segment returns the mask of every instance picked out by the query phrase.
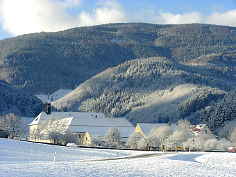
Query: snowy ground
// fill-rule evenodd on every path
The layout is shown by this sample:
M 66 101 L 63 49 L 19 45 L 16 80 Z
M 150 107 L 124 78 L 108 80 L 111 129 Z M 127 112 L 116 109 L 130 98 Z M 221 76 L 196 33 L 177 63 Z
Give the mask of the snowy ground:
M 21 142 L 12 140 L 0 139 L 0 177 L 47 177 L 52 176 L 59 177 L 96 176 L 102 177 L 113 176 L 158 176 L 163 177 L 168 176 L 179 177 L 183 176 L 190 177 L 216 177 L 225 176 L 236 177 L 236 154 L 230 153 L 161 153 L 128 151 L 108 150 L 63 147 Z

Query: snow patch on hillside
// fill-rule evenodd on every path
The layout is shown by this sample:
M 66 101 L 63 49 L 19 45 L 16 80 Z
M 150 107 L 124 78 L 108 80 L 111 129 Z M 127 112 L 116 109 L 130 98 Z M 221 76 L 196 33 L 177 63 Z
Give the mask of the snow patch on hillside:
M 167 117 L 176 117 L 178 112 L 178 104 L 182 101 L 193 95 L 196 91 L 198 87 L 198 86 L 190 84 L 183 84 L 175 87 L 171 89 L 161 90 L 159 90 L 150 94 L 146 95 L 144 99 L 143 100 L 144 104 L 138 107 L 132 109 L 132 112 L 129 114 L 132 114 L 132 117 L 136 117 L 138 121 L 145 121 L 146 115 L 150 115 L 148 121 L 151 121 L 151 117 L 154 117 L 153 118 L 162 116 L 162 117 L 166 116 Z

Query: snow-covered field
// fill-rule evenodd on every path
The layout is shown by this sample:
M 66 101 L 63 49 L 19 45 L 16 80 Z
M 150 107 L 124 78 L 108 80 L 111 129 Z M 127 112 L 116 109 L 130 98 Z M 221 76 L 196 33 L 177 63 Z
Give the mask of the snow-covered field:
M 4 139 L 0 139 L 0 177 L 47 177 L 51 176 L 60 177 L 74 177 L 81 176 L 85 177 L 120 176 L 158 176 L 162 177 L 169 176 L 178 177 L 182 176 L 191 177 L 216 177 L 225 176 L 236 177 L 236 154 L 230 153 L 190 153 L 169 153 L 132 151 L 106 150 L 79 148 L 73 148 L 30 143 Z

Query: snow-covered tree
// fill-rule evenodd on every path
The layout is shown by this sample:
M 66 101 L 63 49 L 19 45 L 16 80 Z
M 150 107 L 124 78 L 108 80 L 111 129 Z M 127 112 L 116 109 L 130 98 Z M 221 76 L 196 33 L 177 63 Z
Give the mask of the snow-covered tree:
M 231 134 L 230 139 L 233 144 L 236 145 L 236 128 L 234 128 Z
M 23 132 L 21 124 L 22 124 L 21 119 L 20 117 L 12 113 L 11 113 L 4 115 L 0 117 L 0 128 L 5 130 L 9 131 L 10 135 L 10 137 L 11 137 L 14 138 L 12 137 L 18 136 Z
M 138 149 L 138 143 L 143 137 L 140 133 L 134 132 L 129 136 L 127 143 L 127 147 L 131 148 L 132 149 Z
M 166 140 L 173 132 L 172 128 L 168 125 L 162 125 L 164 126 L 160 126 L 156 128 L 152 129 L 148 137 L 149 140 L 150 138 L 150 143 L 152 147 L 159 148 L 157 147 L 161 148 L 164 144 Z
M 186 143 L 190 144 L 188 143 L 192 141 L 188 139 L 191 139 L 193 136 L 193 134 L 190 128 L 191 126 L 190 122 L 185 120 L 180 120 L 180 122 L 179 120 L 175 129 L 172 134 L 168 136 L 168 137 L 164 142 L 166 148 L 169 149 L 175 150 L 178 146 L 183 147 L 185 142 L 189 140 L 190 141 Z
M 193 136 L 192 132 L 190 130 L 184 129 L 177 129 L 171 136 L 172 140 L 176 142 L 177 143 L 181 144 L 182 143 Z
M 202 150 L 208 151 L 209 150 L 213 150 L 217 149 L 218 145 L 218 143 L 217 139 L 213 138 L 211 139 L 207 139 L 205 143 L 204 144 L 204 149 Z
M 113 146 L 118 146 L 120 144 L 121 138 L 120 133 L 118 128 L 109 128 L 109 129 L 105 137 L 105 141 L 106 141 L 108 145 Z
M 177 123 L 177 127 L 180 129 L 184 129 L 189 130 L 191 126 L 191 123 L 187 120 L 179 120 Z
M 148 139 L 147 139 L 143 137 L 143 138 L 140 139 L 137 143 L 137 149 L 144 150 L 148 150 L 149 146 L 149 142 Z

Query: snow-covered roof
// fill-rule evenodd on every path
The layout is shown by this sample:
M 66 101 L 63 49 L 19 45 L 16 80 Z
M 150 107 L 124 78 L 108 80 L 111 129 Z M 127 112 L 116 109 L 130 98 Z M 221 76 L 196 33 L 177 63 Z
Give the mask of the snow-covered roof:
M 148 135 L 152 129 L 156 128 L 161 126 L 168 125 L 167 123 L 138 123 L 137 126 L 140 126 L 141 129 L 145 135 Z
M 30 125 L 32 125 L 40 123 L 40 121 L 47 120 L 54 120 L 58 119 L 57 120 L 70 117 L 83 118 L 85 124 L 87 118 L 93 118 L 91 117 L 98 118 L 102 118 L 106 116 L 102 113 L 83 112 L 53 112 L 50 114 L 46 114 L 45 112 L 41 112 L 33 121 Z M 84 119 L 85 117 L 86 119 Z
M 104 136 L 107 132 L 109 128 L 118 128 L 122 137 L 128 137 L 134 131 L 134 127 L 133 126 L 127 119 L 123 118 L 107 118 L 103 113 L 81 112 L 51 112 L 53 113 L 48 115 L 45 113 L 40 113 L 40 115 L 36 117 L 36 118 L 30 125 L 40 124 L 43 126 L 45 126 L 41 129 L 43 129 L 42 134 L 46 134 L 50 131 L 54 130 L 62 132 L 62 133 L 68 131 L 68 130 L 72 132 L 88 132 L 94 136 Z M 43 122 L 47 122 L 45 120 L 49 121 L 44 125 L 43 124 Z
M 46 120 L 47 116 L 48 115 L 44 112 L 42 112 L 28 125 L 36 125 L 40 123 L 41 121 Z

